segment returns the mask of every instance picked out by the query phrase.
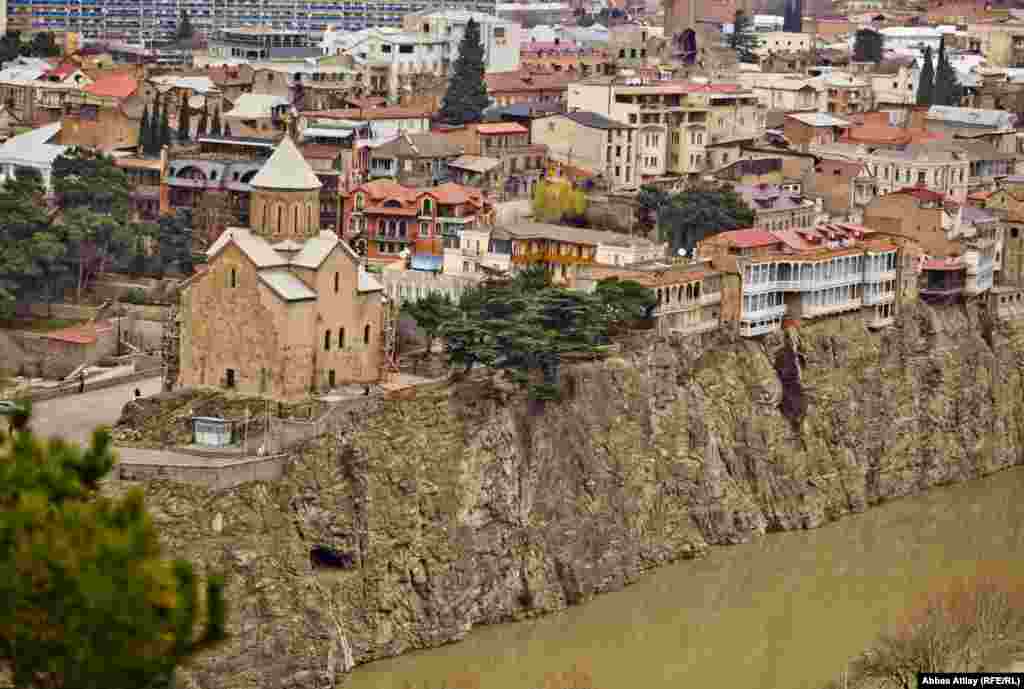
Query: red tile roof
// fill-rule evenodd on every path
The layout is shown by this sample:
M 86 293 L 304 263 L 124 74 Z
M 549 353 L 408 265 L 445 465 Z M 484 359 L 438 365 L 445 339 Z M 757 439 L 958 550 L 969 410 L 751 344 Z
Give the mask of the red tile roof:
M 564 72 L 555 72 L 547 73 L 519 70 L 504 72 L 495 72 L 484 74 L 489 93 L 512 92 L 523 92 L 559 90 L 564 91 L 568 89 L 568 84 L 578 80 L 577 74 Z
M 300 147 L 300 151 L 306 159 L 321 159 L 334 160 L 340 153 L 341 147 L 325 144 L 305 144 Z
M 754 228 L 729 231 L 722 234 L 723 239 L 730 244 L 738 247 L 749 248 L 764 246 L 768 246 L 779 243 L 781 241 L 767 230 Z
M 525 134 L 529 131 L 523 126 L 514 122 L 499 122 L 497 123 L 482 123 L 477 125 L 477 130 L 478 134 L 489 135 L 516 134 Z
M 44 334 L 44 338 L 73 344 L 92 344 L 97 341 L 99 332 L 108 331 L 113 327 L 110 321 L 99 321 L 95 323 L 86 323 L 50 332 Z
M 95 96 L 116 98 L 121 99 L 126 98 L 134 94 L 138 86 L 138 82 L 133 76 L 126 74 L 117 74 L 102 78 L 85 87 L 84 91 Z
M 77 65 L 70 63 L 64 63 L 44 73 L 43 77 L 58 77 L 62 79 L 74 73 L 78 69 Z
M 304 111 L 300 114 L 308 117 L 328 119 L 343 119 L 359 121 L 370 120 L 395 119 L 427 118 L 432 114 L 428 111 L 418 108 L 396 107 L 382 107 L 378 108 L 354 108 L 314 111 Z
M 950 258 L 938 258 L 926 260 L 923 264 L 923 269 L 928 270 L 957 271 L 965 267 L 959 256 Z
M 938 202 L 942 202 L 946 199 L 945 195 L 923 187 L 905 187 L 892 193 L 910 195 L 922 201 Z
M 476 205 L 482 205 L 482 199 L 480 190 L 463 186 L 458 184 L 449 182 L 435 187 L 424 190 L 424 193 L 433 196 L 439 203 L 448 205 L 453 204 L 459 204 L 472 202 Z

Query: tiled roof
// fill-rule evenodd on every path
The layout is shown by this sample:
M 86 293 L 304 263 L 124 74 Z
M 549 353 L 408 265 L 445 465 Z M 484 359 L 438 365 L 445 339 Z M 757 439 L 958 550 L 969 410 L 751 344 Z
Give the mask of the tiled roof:
M 966 267 L 958 256 L 953 258 L 936 258 L 926 260 L 923 264 L 923 269 L 928 270 L 957 271 Z
M 480 190 L 460 185 L 452 182 L 449 182 L 433 188 L 425 189 L 424 192 L 433 196 L 442 204 L 458 204 L 471 202 L 477 205 L 482 205 L 482 199 Z
M 291 258 L 290 264 L 304 268 L 316 269 L 320 267 L 333 250 L 340 242 L 338 237 L 333 231 L 320 231 L 318 235 L 306 240 L 298 254 Z
M 313 111 L 302 111 L 302 115 L 310 118 L 337 119 L 360 121 L 390 119 L 401 119 L 428 118 L 431 113 L 419 108 L 395 107 L 380 107 L 376 108 L 355 108 Z
M 138 81 L 132 76 L 128 74 L 116 74 L 99 79 L 83 89 L 85 92 L 95 96 L 116 98 L 121 99 L 126 98 L 134 94 L 138 87 Z
M 890 193 L 899 194 L 903 194 L 912 196 L 922 201 L 932 201 L 943 202 L 946 197 L 942 194 L 923 187 L 906 187 Z
M 526 134 L 529 130 L 517 123 L 513 122 L 498 122 L 496 123 L 482 123 L 477 125 L 477 130 L 478 134 L 487 135 L 517 134 Z
M 342 147 L 325 144 L 320 144 L 310 143 L 308 144 L 303 144 L 300 148 L 301 153 L 307 160 L 311 159 L 324 160 L 333 160 L 339 156 Z
M 224 230 L 207 252 L 207 256 L 211 259 L 230 243 L 236 244 L 243 253 L 250 258 L 258 268 L 267 268 L 283 266 L 287 264 L 286 259 L 276 252 L 262 237 L 252 234 L 248 228 L 230 227 Z
M 315 300 L 317 296 L 316 292 L 309 288 L 297 277 L 285 269 L 262 270 L 258 274 L 259 279 L 284 301 L 290 302 Z
M 577 110 L 565 114 L 566 117 L 583 126 L 593 129 L 607 130 L 614 129 L 633 129 L 633 126 L 607 118 L 600 114 L 589 111 Z
M 416 191 L 391 180 L 387 179 L 379 179 L 363 184 L 354 191 L 364 191 L 371 199 L 378 200 L 393 198 L 401 201 L 405 203 L 414 201 L 416 197 Z
M 322 185 L 310 166 L 298 149 L 290 136 L 285 136 L 270 157 L 250 183 L 254 187 L 266 189 L 309 190 L 320 189 Z
M 492 72 L 484 75 L 489 93 L 508 92 L 526 92 L 544 90 L 567 90 L 569 84 L 578 80 L 577 75 L 565 72 L 558 72 L 546 73 L 519 70 L 504 72 Z
M 111 321 L 99 321 L 94 323 L 86 323 L 46 333 L 43 336 L 44 338 L 74 344 L 92 344 L 96 342 L 98 338 L 98 333 L 102 331 L 109 331 L 112 327 Z
M 770 232 L 766 230 L 755 228 L 734 230 L 722 233 L 718 237 L 721 241 L 734 246 L 744 248 L 752 248 L 777 244 L 781 241 Z

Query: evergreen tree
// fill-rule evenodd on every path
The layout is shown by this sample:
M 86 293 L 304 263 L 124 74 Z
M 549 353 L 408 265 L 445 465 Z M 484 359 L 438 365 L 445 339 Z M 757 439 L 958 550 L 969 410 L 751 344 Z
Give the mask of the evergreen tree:
M 225 120 L 223 127 L 223 136 L 226 138 L 231 138 L 232 134 L 229 123 Z
M 883 35 L 876 31 L 869 29 L 861 29 L 856 32 L 852 60 L 859 62 L 880 62 L 882 58 L 884 39 Z
M 944 36 L 940 40 L 938 60 L 935 76 L 935 82 L 933 100 L 933 105 L 959 106 L 962 96 L 962 89 L 954 69 L 946 57 Z
M 737 10 L 734 17 L 733 32 L 729 36 L 729 47 L 736 52 L 738 60 L 745 63 L 753 63 L 757 62 L 756 50 L 761 46 L 761 42 L 754 32 L 752 19 L 742 10 Z
M 179 142 L 184 142 L 190 140 L 191 136 L 191 120 L 187 94 L 183 94 L 182 97 L 178 120 L 178 138 Z
M 150 155 L 158 155 L 160 148 L 160 132 L 159 128 L 160 122 L 160 99 L 158 95 L 154 100 L 153 110 L 150 118 L 147 142 L 148 148 L 147 153 Z
M 146 104 L 141 118 L 139 131 L 138 144 L 143 153 L 148 155 L 150 147 L 148 141 L 150 126 L 149 122 L 150 118 L 148 104 Z
M 176 35 L 179 40 L 187 40 L 192 38 L 194 33 L 189 14 L 187 10 L 182 9 L 180 16 Z
M 142 490 L 135 489 L 116 499 L 100 495 L 98 485 L 114 464 L 109 432 L 97 430 L 89 447 L 82 448 L 57 438 L 45 441 L 33 434 L 29 426 L 31 411 L 27 404 L 10 414 L 12 433 L 0 432 L 0 663 L 11 672 L 13 686 L 28 688 L 79 689 L 136 689 L 140 687 L 173 686 L 174 667 L 225 638 L 225 613 L 222 578 L 208 578 L 205 597 L 200 595 L 198 579 L 190 562 L 163 560 L 158 532 L 145 508 Z M 204 622 L 203 634 L 196 635 L 198 623 Z
M 204 106 L 202 112 L 201 112 L 199 121 L 197 125 L 196 136 L 197 139 L 207 136 L 208 124 L 208 108 L 204 101 Z
M 934 103 L 935 73 L 932 52 L 930 46 L 926 46 L 923 55 L 923 63 L 919 78 L 919 82 L 916 97 L 916 104 L 920 106 L 930 106 Z
M 210 129 L 210 135 L 218 137 L 222 135 L 222 129 L 220 117 L 220 111 L 219 106 L 215 106 Z
M 481 42 L 479 24 L 470 18 L 460 44 L 459 51 L 443 102 L 440 114 L 441 120 L 449 124 L 458 125 L 480 121 L 484 110 L 488 107 L 490 100 L 484 78 L 484 49 Z
M 166 102 L 161 112 L 161 116 L 159 124 L 159 148 L 161 149 L 165 146 L 169 146 L 171 142 L 172 137 L 168 114 L 169 105 Z

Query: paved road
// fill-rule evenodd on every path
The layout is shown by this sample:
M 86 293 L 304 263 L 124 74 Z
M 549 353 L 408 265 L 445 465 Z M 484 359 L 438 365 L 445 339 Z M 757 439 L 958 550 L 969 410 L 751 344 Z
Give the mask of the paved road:
M 75 394 L 35 403 L 33 407 L 32 427 L 39 434 L 45 436 L 59 435 L 69 440 L 80 442 L 87 442 L 95 428 L 101 425 L 113 425 L 119 417 L 123 406 L 132 399 L 137 387 L 145 397 L 157 393 L 161 390 L 161 379 L 157 377 L 79 394 Z

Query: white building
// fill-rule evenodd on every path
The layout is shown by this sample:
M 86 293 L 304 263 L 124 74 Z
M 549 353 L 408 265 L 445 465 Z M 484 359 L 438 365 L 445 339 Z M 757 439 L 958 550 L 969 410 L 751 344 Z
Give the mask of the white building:
M 50 144 L 51 140 L 57 137 L 61 129 L 61 124 L 56 122 L 10 138 L 0 146 L 0 180 L 12 179 L 19 169 L 33 169 L 40 173 L 47 191 L 51 189 L 51 175 L 53 162 L 70 147 L 69 146 Z
M 479 25 L 481 40 L 484 49 L 485 71 L 490 72 L 514 71 L 519 69 L 520 59 L 521 26 L 515 22 L 504 20 L 488 14 L 458 10 L 448 9 L 444 10 L 426 10 L 406 15 L 403 19 L 403 27 L 407 32 L 448 41 L 448 54 L 452 63 L 458 56 L 458 50 L 468 22 L 471 18 Z
M 884 28 L 878 31 L 884 37 L 884 48 L 888 50 L 900 50 L 911 49 L 922 50 L 927 46 L 936 51 L 944 34 L 956 34 L 956 26 L 895 26 Z M 852 35 L 848 42 L 851 50 L 855 39 Z
M 763 54 L 783 52 L 805 52 L 810 50 L 811 42 L 811 35 L 807 33 L 795 32 L 773 31 L 757 35 L 762 44 L 757 48 L 756 52 Z

